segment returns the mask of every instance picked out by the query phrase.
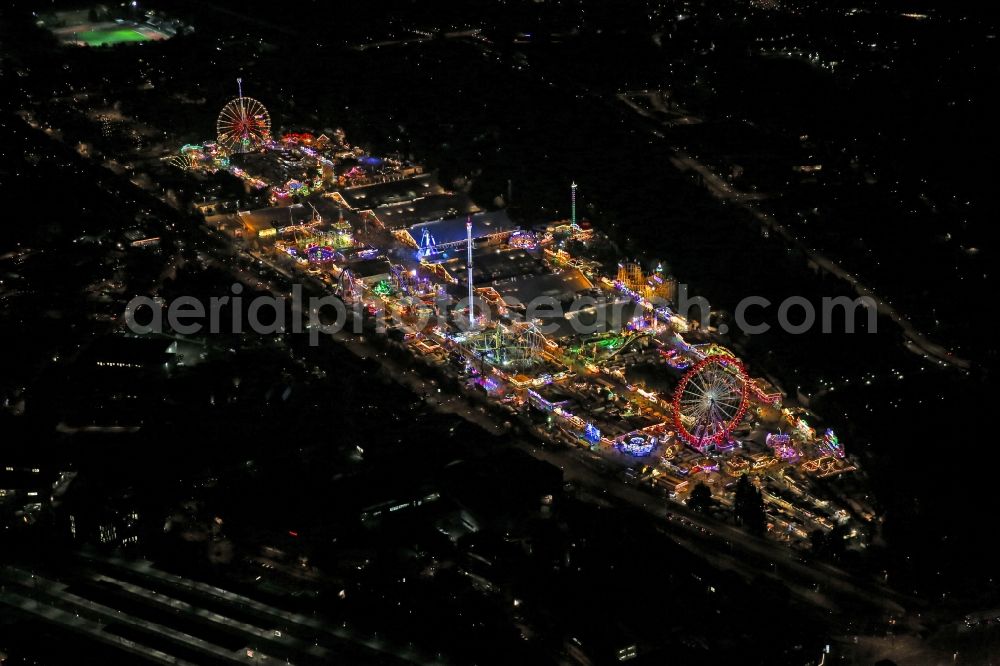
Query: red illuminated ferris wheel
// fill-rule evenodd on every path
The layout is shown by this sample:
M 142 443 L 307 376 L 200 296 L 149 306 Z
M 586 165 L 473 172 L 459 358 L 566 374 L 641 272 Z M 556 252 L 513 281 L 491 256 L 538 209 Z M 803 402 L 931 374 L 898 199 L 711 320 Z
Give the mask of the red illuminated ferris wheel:
M 734 357 L 723 355 L 712 355 L 701 360 L 686 373 L 676 388 L 673 402 L 675 427 L 679 437 L 698 449 L 703 449 L 712 444 L 718 444 L 726 440 L 733 429 L 739 424 L 746 412 L 749 400 L 749 379 L 741 362 Z
M 269 141 L 271 124 L 269 114 L 263 104 L 255 99 L 242 96 L 241 79 L 237 79 L 240 86 L 239 97 L 228 102 L 220 113 L 217 122 L 217 138 L 219 145 L 231 153 L 245 153 L 261 147 Z

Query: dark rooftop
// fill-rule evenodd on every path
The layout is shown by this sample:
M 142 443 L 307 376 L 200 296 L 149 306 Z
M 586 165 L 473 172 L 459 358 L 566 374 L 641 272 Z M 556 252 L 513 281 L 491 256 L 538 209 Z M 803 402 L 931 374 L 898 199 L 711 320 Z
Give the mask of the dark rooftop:
M 442 219 L 475 213 L 479 210 L 467 195 L 463 193 L 454 194 L 433 194 L 407 202 L 390 205 L 384 205 L 374 209 L 373 212 L 386 227 L 393 230 L 402 229 L 424 221 Z
M 445 194 L 444 188 L 438 183 L 436 174 L 430 173 L 409 178 L 341 190 L 341 194 L 352 208 L 361 210 L 374 209 L 383 205 L 389 205 L 407 202 L 431 195 Z
M 415 244 L 419 245 L 424 229 L 429 230 L 438 246 L 462 242 L 466 237 L 466 218 L 458 218 L 435 220 L 414 225 L 407 231 Z M 518 229 L 518 225 L 511 221 L 505 210 L 478 213 L 471 216 L 473 239 L 480 239 L 495 234 L 505 232 L 511 232 Z
M 508 302 L 515 299 L 525 304 L 538 297 L 545 296 L 560 299 L 573 296 L 592 289 L 593 285 L 579 269 L 571 268 L 558 273 L 523 275 L 495 281 L 492 285 Z
M 542 264 L 531 252 L 521 249 L 499 250 L 495 247 L 474 249 L 473 262 L 473 284 L 480 285 L 500 279 L 523 275 L 543 270 Z M 441 259 L 440 264 L 463 285 L 467 282 L 467 265 L 466 254 L 463 250 L 436 255 Z

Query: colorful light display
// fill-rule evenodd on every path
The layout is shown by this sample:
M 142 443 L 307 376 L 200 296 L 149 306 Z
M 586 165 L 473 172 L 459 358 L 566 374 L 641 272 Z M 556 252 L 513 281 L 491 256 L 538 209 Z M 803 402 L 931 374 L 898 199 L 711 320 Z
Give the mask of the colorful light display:
M 837 436 L 836 435 L 833 430 L 828 428 L 824 433 L 823 442 L 825 449 L 838 458 L 843 458 L 845 454 Z
M 655 440 L 636 436 L 638 437 L 631 437 L 617 446 L 622 452 L 635 457 L 644 457 L 650 455 L 654 449 L 656 444 Z
M 637 264 L 623 266 L 616 281 L 601 275 L 600 264 L 575 258 L 563 249 L 539 249 L 548 268 L 570 266 L 582 271 L 605 296 L 621 304 L 623 293 L 642 307 L 629 304 L 629 310 L 642 312 L 619 329 L 552 342 L 543 338 L 531 348 L 532 370 L 512 369 L 514 352 L 525 336 L 503 308 L 507 307 L 497 289 L 477 288 L 475 292 L 509 332 L 504 345 L 477 347 L 483 331 L 492 331 L 481 314 L 469 323 L 473 333 L 457 332 L 450 319 L 440 328 L 410 326 L 416 321 L 430 321 L 440 305 L 436 296 L 468 270 L 467 288 L 473 289 L 471 225 L 467 222 L 465 248 L 454 242 L 445 253 L 427 227 L 417 243 L 409 236 L 406 246 L 422 260 L 418 265 L 388 251 L 354 243 L 352 224 L 345 220 L 344 209 L 356 225 L 358 214 L 336 190 L 323 195 L 342 206 L 339 223 L 327 224 L 316 213 L 311 224 L 289 213 L 290 226 L 261 229 L 260 238 L 284 234 L 274 245 L 274 252 L 289 253 L 298 269 L 322 276 L 329 285 L 335 277 L 338 291 L 348 303 L 362 303 L 372 315 L 382 308 L 407 327 L 405 339 L 425 346 L 429 357 L 444 349 L 466 365 L 465 383 L 482 387 L 492 397 L 523 408 L 526 402 L 548 413 L 549 424 L 575 443 L 598 451 L 603 443 L 628 457 L 645 458 L 658 452 L 654 461 L 683 484 L 686 476 L 723 471 L 732 476 L 790 463 L 800 465 L 815 456 L 819 461 L 800 468 L 817 476 L 838 472 L 847 467 L 842 446 L 831 429 L 820 439 L 807 423 L 786 411 L 790 434 L 772 433 L 765 439 L 770 450 L 758 455 L 751 444 L 745 453 L 726 453 L 735 445 L 731 431 L 742 422 L 749 402 L 780 404 L 781 397 L 766 381 L 767 392 L 747 375 L 741 362 L 731 351 L 715 344 L 691 345 L 679 336 L 686 322 L 653 296 L 665 281 L 662 265 L 653 276 L 644 275 Z M 284 201 L 296 195 L 312 196 L 332 182 L 334 161 L 327 170 L 307 169 L 280 173 L 284 185 L 271 186 L 243 171 L 265 160 L 255 156 L 235 159 L 229 171 L 254 187 L 270 186 L 273 195 Z M 621 366 L 607 362 L 621 351 L 639 347 L 648 356 L 685 373 L 672 397 L 647 390 Z M 325 149 L 309 134 L 290 134 L 262 148 L 296 156 L 313 165 L 324 160 Z M 389 259 L 391 278 L 375 282 L 355 278 L 347 261 L 381 256 Z M 197 162 L 198 170 L 221 164 L 227 153 L 213 145 L 184 147 L 179 165 Z M 531 249 L 552 241 L 553 233 L 515 231 L 506 240 L 507 247 Z M 378 161 L 360 160 L 362 165 L 339 175 L 341 184 L 372 179 Z M 562 223 L 554 237 L 560 243 L 582 232 L 573 213 L 573 224 Z M 468 259 L 460 269 L 437 270 L 434 262 L 451 254 L 460 266 L 463 248 Z M 377 236 L 367 234 L 372 227 L 392 232 L 373 216 L 363 218 L 366 239 L 378 244 Z M 475 256 L 484 277 L 492 268 L 484 253 Z M 346 262 L 331 268 L 316 263 L 329 261 Z M 703 452 L 694 457 L 685 444 Z M 558 384 L 548 391 L 541 390 L 546 384 Z
M 228 102 L 223 108 L 217 120 L 217 129 L 218 143 L 231 153 L 243 153 L 258 149 L 270 141 L 270 131 L 271 123 L 268 111 L 261 102 L 249 97 L 244 97 L 241 92 L 239 97 Z
M 310 245 L 306 249 L 306 254 L 310 262 L 328 262 L 333 260 L 335 255 L 335 249 L 329 246 Z
M 769 433 L 766 438 L 766 444 L 774 450 L 775 455 L 785 460 L 797 457 L 798 454 L 792 445 L 790 435 L 785 433 Z
M 698 362 L 681 380 L 676 389 L 673 403 L 675 427 L 680 437 L 695 448 L 703 449 L 710 445 L 723 443 L 745 414 L 748 404 L 748 378 L 741 362 L 733 357 L 718 355 L 707 357 Z
M 522 249 L 533 249 L 538 245 L 534 234 L 528 231 L 517 231 L 512 234 L 508 240 L 508 244 L 512 247 Z

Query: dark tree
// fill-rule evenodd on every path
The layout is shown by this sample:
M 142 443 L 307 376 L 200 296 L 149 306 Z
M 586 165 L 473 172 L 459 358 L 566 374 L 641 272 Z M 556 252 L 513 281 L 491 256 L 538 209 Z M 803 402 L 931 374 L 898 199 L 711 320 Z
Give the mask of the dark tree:
M 839 558 L 845 553 L 847 544 L 846 537 L 848 533 L 848 528 L 844 525 L 836 525 L 827 535 L 827 549 L 830 556 L 834 558 Z
M 837 525 L 830 532 L 826 533 L 820 530 L 814 530 L 809 534 L 812 547 L 813 553 L 817 555 L 827 556 L 835 559 L 839 558 L 845 553 L 847 544 L 845 538 L 848 534 L 846 526 L 841 525 Z
M 737 524 L 742 524 L 745 511 L 753 490 L 748 477 L 744 474 L 738 481 L 735 492 L 733 511 Z
M 739 480 L 735 491 L 734 508 L 734 516 L 737 523 L 745 526 L 750 531 L 761 535 L 766 529 L 766 518 L 762 495 L 759 489 L 754 486 L 745 474 Z
M 699 482 L 692 491 L 687 501 L 687 505 L 696 511 L 703 512 L 707 511 L 712 501 L 712 494 L 709 488 L 704 483 Z
M 826 534 L 820 529 L 814 529 L 809 533 L 809 537 L 813 554 L 820 555 L 825 552 L 827 543 L 826 538 Z

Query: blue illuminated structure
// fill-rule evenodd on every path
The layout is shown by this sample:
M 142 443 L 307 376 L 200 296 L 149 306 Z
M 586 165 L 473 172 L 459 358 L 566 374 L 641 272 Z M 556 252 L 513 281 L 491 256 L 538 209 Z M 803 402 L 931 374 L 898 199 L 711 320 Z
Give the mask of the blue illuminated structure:
M 310 246 L 307 250 L 307 255 L 310 261 L 317 262 L 325 262 L 333 260 L 335 250 L 328 246 Z
M 437 244 L 429 229 L 424 228 L 419 245 L 418 256 L 420 258 L 425 258 L 430 256 L 436 252 L 436 246 Z
M 643 437 L 635 436 L 619 444 L 619 449 L 623 452 L 635 457 L 644 457 L 649 455 L 655 447 L 655 441 Z

